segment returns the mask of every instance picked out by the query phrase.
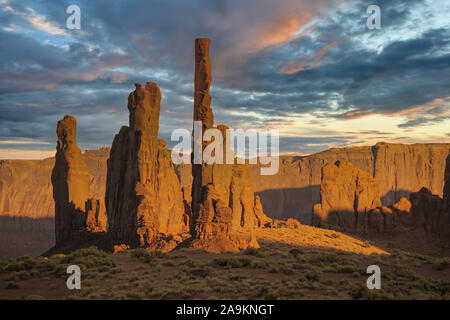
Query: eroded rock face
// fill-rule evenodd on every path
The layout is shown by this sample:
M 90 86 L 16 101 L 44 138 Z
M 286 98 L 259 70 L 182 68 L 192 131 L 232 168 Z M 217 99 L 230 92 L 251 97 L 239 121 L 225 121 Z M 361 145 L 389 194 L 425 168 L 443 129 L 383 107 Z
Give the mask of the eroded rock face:
M 321 203 L 314 206 L 313 224 L 322 227 L 328 227 L 333 226 L 342 230 L 364 230 L 367 226 L 367 215 L 369 210 L 381 205 L 380 197 L 377 182 L 367 173 L 346 161 L 338 161 L 334 164 L 328 164 L 323 167 L 322 172 L 322 182 L 320 191 L 321 199 Z
M 89 187 L 90 179 L 86 163 L 82 157 L 81 151 L 76 144 L 76 119 L 70 115 L 66 115 L 63 120 L 58 121 L 57 132 L 58 140 L 54 166 L 51 177 L 53 188 L 53 196 L 55 203 L 55 223 L 56 245 L 64 245 L 78 237 L 79 234 L 86 224 L 85 203 L 89 196 Z
M 420 191 L 409 194 L 409 201 L 405 196 L 391 206 L 381 206 L 378 189 L 377 181 L 368 174 L 347 162 L 338 162 L 334 165 L 328 164 L 323 167 L 321 191 L 321 203 L 314 205 L 313 225 L 317 226 L 369 235 L 382 234 L 395 234 L 412 230 L 417 230 L 431 233 L 441 236 L 449 235 L 449 225 L 448 213 L 444 211 L 443 199 L 424 187 Z
M 303 157 L 281 156 L 278 174 L 261 176 L 259 165 L 249 165 L 248 167 L 254 191 L 259 196 L 266 212 L 270 214 L 270 218 L 295 218 L 306 224 L 311 224 L 313 204 L 320 202 L 321 168 L 326 164 L 342 160 L 350 162 L 355 166 L 365 171 L 377 179 L 379 187 L 382 204 L 387 206 L 398 201 L 403 197 L 408 198 L 410 193 L 419 191 L 423 186 L 441 197 L 444 185 L 444 170 L 450 144 L 395 144 L 379 142 L 375 146 L 336 148 Z M 192 182 L 191 167 L 183 164 L 179 169 L 182 187 L 190 186 Z
M 128 106 L 130 113 L 130 127 L 123 126 L 113 142 L 108 163 L 107 183 L 105 201 L 109 219 L 109 229 L 115 245 L 123 244 L 133 247 L 143 246 L 150 247 L 169 234 L 175 234 L 185 231 L 189 220 L 184 213 L 183 198 L 178 178 L 175 173 L 169 152 L 165 148 L 165 142 L 158 139 L 159 118 L 161 94 L 157 84 L 148 81 L 144 89 L 140 84 L 136 84 L 136 90 L 129 95 Z
M 86 230 L 93 233 L 102 232 L 107 232 L 107 217 L 104 209 L 103 204 L 100 200 L 91 198 L 87 200 L 85 204 L 86 222 Z

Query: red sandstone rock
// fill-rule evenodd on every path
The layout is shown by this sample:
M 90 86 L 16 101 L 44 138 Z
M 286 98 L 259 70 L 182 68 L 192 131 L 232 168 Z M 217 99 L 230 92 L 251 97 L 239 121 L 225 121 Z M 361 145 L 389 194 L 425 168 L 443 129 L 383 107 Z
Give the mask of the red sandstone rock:
M 254 195 L 252 183 L 250 179 L 247 165 L 229 164 L 203 164 L 192 164 L 192 189 L 191 206 L 192 210 L 191 229 L 194 236 L 190 245 L 194 248 L 201 248 L 212 252 L 229 251 L 237 251 L 245 248 L 249 243 L 232 235 L 232 229 L 260 227 L 269 220 L 263 212 L 261 202 Z M 210 39 L 195 39 L 195 68 L 194 121 L 201 121 L 203 130 L 213 128 L 214 119 L 209 91 L 212 78 L 209 51 Z M 228 127 L 220 124 L 217 128 L 225 139 Z M 224 160 L 227 152 L 231 152 L 228 144 L 224 143 Z M 203 143 L 202 150 L 209 144 Z
M 165 148 L 165 142 L 158 139 L 159 118 L 161 94 L 157 84 L 148 81 L 144 89 L 140 84 L 136 84 L 136 90 L 129 94 L 128 107 L 130 114 L 130 127 L 123 127 L 114 139 L 109 158 L 105 201 L 109 219 L 109 231 L 114 243 L 128 245 L 132 247 L 152 247 L 158 242 L 164 242 L 167 235 L 186 231 L 188 220 L 185 215 L 181 188 L 168 152 Z
M 89 197 L 89 186 L 90 178 L 88 172 L 87 166 L 76 143 L 76 119 L 70 115 L 66 115 L 63 120 L 58 121 L 57 132 L 58 139 L 55 160 L 55 165 L 53 169 L 51 178 L 53 187 L 53 195 L 55 202 L 55 222 L 56 246 L 65 245 L 77 237 L 79 233 L 85 227 L 86 219 L 86 215 L 84 211 L 85 202 Z
M 381 205 L 377 182 L 369 174 L 345 161 L 338 161 L 334 164 L 328 164 L 323 167 L 322 172 L 322 181 L 320 193 L 321 197 L 321 203 L 314 206 L 313 224 L 317 226 L 326 227 L 332 226 L 338 229 L 345 230 L 363 230 L 367 228 L 367 215 L 369 210 Z
M 97 199 L 88 199 L 85 204 L 86 220 L 86 230 L 90 232 L 107 232 L 107 217 L 103 206 L 101 201 Z

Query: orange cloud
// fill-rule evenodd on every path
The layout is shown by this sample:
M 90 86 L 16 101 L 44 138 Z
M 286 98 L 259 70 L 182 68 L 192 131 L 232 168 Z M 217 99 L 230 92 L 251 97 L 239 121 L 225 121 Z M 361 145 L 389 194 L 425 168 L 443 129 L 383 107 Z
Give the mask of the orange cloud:
M 374 114 L 374 113 L 368 110 L 364 110 L 360 109 L 360 110 L 349 111 L 340 115 L 341 118 L 348 120 L 358 119 L 369 116 Z
M 305 57 L 298 60 L 294 60 L 289 62 L 281 68 L 278 72 L 285 74 L 292 74 L 296 73 L 300 71 L 312 69 L 321 65 L 327 61 L 324 57 L 328 51 L 338 45 L 339 42 L 335 40 L 322 47 L 315 52 Z

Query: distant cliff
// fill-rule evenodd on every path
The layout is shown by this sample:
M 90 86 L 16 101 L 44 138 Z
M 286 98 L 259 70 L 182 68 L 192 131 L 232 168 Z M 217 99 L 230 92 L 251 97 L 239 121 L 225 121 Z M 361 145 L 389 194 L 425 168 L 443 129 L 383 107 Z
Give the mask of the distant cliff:
M 251 173 L 256 193 L 260 196 L 266 213 L 272 217 L 280 217 L 284 216 L 298 218 L 306 223 L 310 223 L 312 206 L 320 201 L 320 191 L 321 169 L 326 163 L 333 163 L 339 160 L 347 160 L 357 167 L 371 174 L 378 181 L 382 205 L 390 205 L 413 192 L 419 191 L 422 187 L 426 187 L 433 193 L 442 197 L 444 182 L 445 161 L 449 151 L 450 144 L 393 144 L 380 142 L 374 146 L 362 147 L 336 148 L 305 157 L 299 157 L 283 158 L 278 174 L 273 176 L 260 176 L 258 168 L 253 168 Z
M 378 182 L 382 203 L 388 205 L 408 196 L 410 192 L 417 192 L 423 187 L 442 197 L 445 163 L 450 148 L 450 144 L 415 144 L 411 145 L 401 144 L 379 143 L 374 146 L 360 147 L 336 148 L 304 157 L 281 157 L 279 172 L 272 176 L 261 176 L 259 165 L 250 165 L 250 174 L 255 193 L 260 196 L 266 214 L 273 218 L 291 217 L 297 218 L 306 223 L 310 223 L 313 205 L 319 202 L 321 168 L 328 163 L 333 163 L 338 160 L 346 160 L 363 170 L 372 174 Z M 40 160 L 0 160 L 0 215 L 18 216 L 36 218 L 55 216 L 51 183 L 51 173 L 54 163 L 54 158 Z M 104 199 L 106 178 L 106 161 L 109 155 L 109 147 L 93 151 L 87 151 L 83 154 L 91 177 L 90 193 L 94 198 Z M 192 184 L 191 166 L 182 165 L 178 169 L 181 185 L 186 188 Z

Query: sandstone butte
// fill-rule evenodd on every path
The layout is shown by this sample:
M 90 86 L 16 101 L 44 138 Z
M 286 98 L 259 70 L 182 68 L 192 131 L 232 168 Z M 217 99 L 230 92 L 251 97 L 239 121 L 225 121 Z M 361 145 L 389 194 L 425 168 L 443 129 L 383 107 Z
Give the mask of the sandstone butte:
M 421 188 L 418 192 L 414 192 L 409 195 L 409 200 L 404 197 L 397 202 L 389 206 L 381 206 L 377 180 L 362 170 L 345 161 L 339 161 L 324 166 L 322 170 L 320 196 L 321 202 L 313 206 L 313 225 L 343 231 L 370 234 L 393 234 L 413 230 L 417 230 L 435 234 L 442 237 L 450 237 L 450 211 L 446 204 L 448 200 L 448 190 L 450 183 L 449 177 L 450 171 L 450 156 L 448 154 L 445 169 L 444 199 L 434 194 L 425 187 Z

